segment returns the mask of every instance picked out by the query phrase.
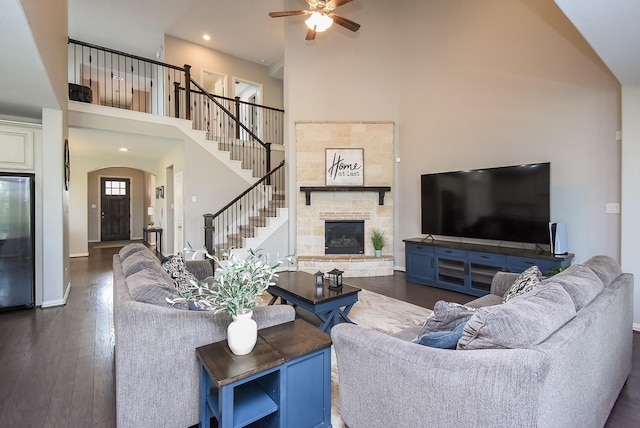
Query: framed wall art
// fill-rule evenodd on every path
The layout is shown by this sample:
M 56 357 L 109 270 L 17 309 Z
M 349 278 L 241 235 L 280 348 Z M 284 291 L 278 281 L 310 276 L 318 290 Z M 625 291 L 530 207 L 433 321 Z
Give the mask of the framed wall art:
M 63 160 L 64 176 L 64 180 L 65 190 L 69 191 L 70 179 L 70 157 L 69 144 L 68 139 L 65 139 L 64 144 Z
M 345 148 L 341 149 L 337 148 L 328 148 L 326 151 L 326 167 L 325 171 L 326 177 L 326 186 L 364 186 L 364 150 L 361 148 Z

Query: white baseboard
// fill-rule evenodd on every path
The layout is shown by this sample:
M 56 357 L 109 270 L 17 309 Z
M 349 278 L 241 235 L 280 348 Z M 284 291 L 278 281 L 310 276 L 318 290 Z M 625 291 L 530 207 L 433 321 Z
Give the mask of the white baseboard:
M 87 252 L 85 253 L 79 253 L 69 254 L 70 259 L 71 258 L 86 257 L 90 256 L 89 255 L 89 253 Z
M 68 283 L 66 290 L 62 299 L 51 300 L 47 301 L 43 301 L 40 307 L 44 309 L 47 308 L 61 306 L 65 305 L 69 295 L 71 287 L 71 283 Z
M 633 323 L 633 325 L 632 326 L 634 331 L 640 332 L 640 323 Z
M 394 266 L 394 271 L 397 271 L 406 272 L 405 267 L 401 266 Z

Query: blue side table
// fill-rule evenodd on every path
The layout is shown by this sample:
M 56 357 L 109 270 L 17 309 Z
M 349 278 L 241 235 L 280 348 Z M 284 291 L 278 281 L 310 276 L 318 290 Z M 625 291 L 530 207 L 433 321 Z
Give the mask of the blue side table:
M 206 428 L 210 427 L 210 418 L 215 417 L 220 428 L 243 427 L 260 420 L 260 426 L 286 428 L 331 427 L 331 340 L 329 336 L 305 321 L 300 319 L 291 322 L 259 330 L 256 346 L 250 354 L 242 356 L 233 355 L 229 349 L 226 340 L 197 348 L 196 352 L 201 368 L 200 395 L 200 426 Z

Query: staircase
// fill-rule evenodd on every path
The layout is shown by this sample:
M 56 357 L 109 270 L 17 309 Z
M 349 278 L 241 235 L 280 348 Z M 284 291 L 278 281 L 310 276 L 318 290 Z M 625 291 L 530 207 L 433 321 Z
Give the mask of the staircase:
M 246 224 L 240 224 L 238 227 L 238 233 L 227 234 L 228 242 L 219 244 L 222 248 L 240 248 L 245 247 L 244 242 L 244 238 L 255 238 L 257 234 L 257 229 L 268 227 L 268 222 L 270 219 L 278 216 L 278 208 L 285 208 L 285 196 L 283 192 L 279 192 L 273 195 L 266 208 L 258 208 L 258 215 L 248 217 Z
M 271 145 L 283 145 L 284 110 L 244 102 L 237 98 L 228 98 L 210 94 L 198 83 L 192 79 L 189 65 L 181 67 L 70 39 L 69 44 L 69 57 L 75 62 L 69 73 L 70 87 L 88 94 L 88 98 L 76 100 L 117 108 L 190 120 L 189 130 L 182 124 L 176 126 L 186 135 L 226 165 L 234 173 L 247 182 L 248 188 L 215 214 L 205 214 L 205 244 L 209 251 L 225 249 L 258 248 L 279 227 L 287 221 L 284 172 L 284 160 L 273 169 Z
M 284 160 L 279 165 L 263 177 L 215 214 L 204 214 L 205 245 L 210 252 L 214 249 L 216 255 L 220 256 L 224 250 L 233 249 L 236 253 L 243 249 L 260 247 L 272 232 L 284 224 L 288 218 L 284 188 Z
M 241 249 L 258 248 L 270 235 L 271 230 L 281 225 L 287 219 L 286 201 L 284 187 L 284 160 L 275 168 L 271 169 L 271 144 L 263 142 L 255 133 L 239 120 L 239 110 L 235 114 L 224 104 L 231 99 L 210 95 L 201 85 L 191 79 L 191 83 L 194 87 L 191 91 L 192 109 L 200 119 L 193 122 L 206 130 L 206 137 L 213 142 L 216 147 L 215 151 L 228 153 L 230 161 L 238 163 L 241 170 L 250 171 L 252 185 L 215 214 L 204 214 L 205 245 L 210 252 L 213 248 L 219 256 L 223 251 L 232 249 L 238 254 Z M 222 126 L 212 127 L 211 123 L 217 123 Z M 205 147 L 212 153 L 210 145 Z

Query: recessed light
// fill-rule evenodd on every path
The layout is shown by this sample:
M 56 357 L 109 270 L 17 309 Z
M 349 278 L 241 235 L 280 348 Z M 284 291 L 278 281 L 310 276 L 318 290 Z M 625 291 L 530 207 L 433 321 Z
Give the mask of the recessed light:
M 128 148 L 124 147 L 117 149 L 122 152 L 127 152 L 128 150 Z
M 212 38 L 207 34 L 204 34 L 202 37 L 204 40 L 208 41 Z

